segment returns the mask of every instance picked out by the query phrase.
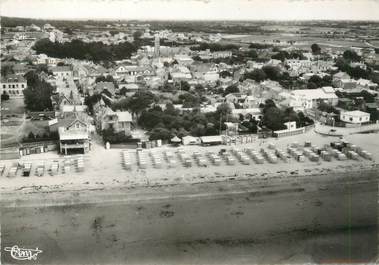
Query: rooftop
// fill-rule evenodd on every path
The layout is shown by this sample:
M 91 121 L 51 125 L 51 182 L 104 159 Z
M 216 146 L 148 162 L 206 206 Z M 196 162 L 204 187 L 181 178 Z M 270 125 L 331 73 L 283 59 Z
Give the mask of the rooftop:
M 371 114 L 362 111 L 356 110 L 352 111 L 347 111 L 340 114 L 342 114 L 351 116 L 358 117 L 370 115 Z

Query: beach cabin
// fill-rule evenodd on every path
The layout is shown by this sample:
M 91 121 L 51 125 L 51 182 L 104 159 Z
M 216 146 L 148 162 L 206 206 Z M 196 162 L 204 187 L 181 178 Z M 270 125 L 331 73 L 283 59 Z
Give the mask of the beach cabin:
M 219 145 L 223 144 L 223 140 L 221 136 L 217 135 L 219 136 L 204 136 L 200 137 L 201 143 L 201 144 L 205 146 L 214 145 Z

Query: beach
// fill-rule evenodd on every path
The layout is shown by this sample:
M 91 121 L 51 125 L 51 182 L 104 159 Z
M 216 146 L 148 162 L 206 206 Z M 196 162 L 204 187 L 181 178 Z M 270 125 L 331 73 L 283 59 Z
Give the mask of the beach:
M 196 174 L 196 168 L 161 169 L 165 177 L 172 177 L 167 181 L 161 181 L 162 176 L 149 176 L 156 169 L 150 168 L 143 172 L 135 170 L 134 182 L 123 176 L 80 175 L 76 178 L 59 177 L 53 186 L 54 177 L 15 178 L 16 182 L 25 180 L 21 186 L 11 185 L 9 178 L 6 186 L 2 186 L 2 246 L 20 245 L 43 250 L 36 263 L 45 264 L 248 264 L 260 263 L 353 262 L 372 262 L 377 252 L 377 216 L 378 168 L 374 161 L 347 161 L 343 164 L 336 161 L 329 164 L 311 165 L 292 162 L 268 166 L 207 167 L 200 176 Z M 368 134 L 361 138 L 358 144 L 371 152 L 377 150 L 374 134 Z M 104 153 L 110 150 L 103 150 L 103 160 L 116 159 L 118 152 L 111 153 L 105 158 Z M 318 145 L 337 138 L 327 137 L 317 137 Z M 285 146 L 294 139 L 278 139 L 276 145 Z M 2 255 L 3 263 L 15 263 L 8 255 Z M 346 139 L 354 143 L 356 135 L 352 135 Z M 257 146 L 268 146 L 266 142 L 251 144 Z M 313 135 L 309 135 L 297 141 L 308 139 Z M 145 176 L 142 182 L 139 174 Z M 373 152 L 375 160 L 378 154 Z

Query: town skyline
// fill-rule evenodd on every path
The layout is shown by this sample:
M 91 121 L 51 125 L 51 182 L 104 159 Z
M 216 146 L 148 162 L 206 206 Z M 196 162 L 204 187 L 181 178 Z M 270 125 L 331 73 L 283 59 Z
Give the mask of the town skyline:
M 362 0 L 358 1 L 342 0 L 334 1 L 330 0 L 320 1 L 315 0 L 305 1 L 270 0 L 266 1 L 250 0 L 239 0 L 235 1 L 229 0 L 216 1 L 212 0 L 205 1 L 197 0 L 186 1 L 182 0 L 168 1 L 152 0 L 128 1 L 130 0 L 95 1 L 83 0 L 79 1 L 63 0 L 54 0 L 50 1 L 36 0 L 27 1 L 19 0 L 11 1 L 3 0 L 1 7 L 1 16 L 18 17 L 42 19 L 81 20 L 91 19 L 104 20 L 126 20 L 189 21 L 207 21 L 211 20 L 220 21 L 266 21 L 270 20 L 279 21 L 329 20 L 336 21 L 340 20 L 365 21 L 378 21 L 379 15 L 379 1 L 373 0 Z M 26 7 L 22 9 L 15 8 L 21 4 Z M 64 10 L 64 12 L 53 13 L 55 10 Z

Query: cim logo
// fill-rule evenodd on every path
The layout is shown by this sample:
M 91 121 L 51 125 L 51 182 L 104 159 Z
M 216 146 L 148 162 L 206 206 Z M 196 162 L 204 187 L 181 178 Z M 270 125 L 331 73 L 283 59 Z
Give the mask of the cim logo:
M 16 245 L 11 247 L 6 247 L 5 246 L 4 251 L 10 252 L 11 257 L 16 260 L 37 260 L 38 253 L 39 254 L 43 252 L 43 251 L 38 249 L 38 246 L 36 249 L 32 249 L 20 248 Z

